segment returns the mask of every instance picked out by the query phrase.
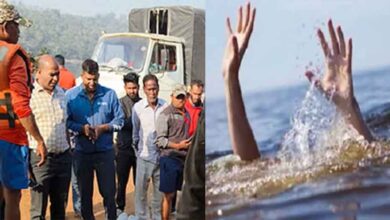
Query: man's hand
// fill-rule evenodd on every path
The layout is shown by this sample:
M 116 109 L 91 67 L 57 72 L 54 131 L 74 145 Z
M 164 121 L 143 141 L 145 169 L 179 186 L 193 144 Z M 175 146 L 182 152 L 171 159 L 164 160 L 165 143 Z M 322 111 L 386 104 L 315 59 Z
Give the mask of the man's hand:
M 41 141 L 37 142 L 37 144 L 36 155 L 41 157 L 41 159 L 38 163 L 37 166 L 39 167 L 44 164 L 46 159 L 47 151 L 44 141 Z
M 250 3 L 247 3 L 244 13 L 246 15 L 243 15 L 243 9 L 241 6 L 238 11 L 238 20 L 236 30 L 234 33 L 231 26 L 230 18 L 227 18 L 226 23 L 228 35 L 228 39 L 227 44 L 225 48 L 225 52 L 223 62 L 223 75 L 225 80 L 230 79 L 230 77 L 238 78 L 238 74 L 241 62 L 247 48 L 253 29 L 254 21 L 255 19 L 256 9 L 251 9 Z
M 94 140 L 97 140 L 100 136 L 102 134 L 105 132 L 107 132 L 109 130 L 109 126 L 106 124 L 102 124 L 104 125 L 98 125 L 94 127 L 94 131 L 95 137 L 94 135 Z
M 313 79 L 315 84 L 319 89 L 320 91 L 324 92 L 327 97 L 332 99 L 339 111 L 343 113 L 346 119 L 356 130 L 360 134 L 369 142 L 373 141 L 374 139 L 370 131 L 365 123 L 361 114 L 359 106 L 354 96 L 352 76 L 352 39 L 349 38 L 348 42 L 345 41 L 341 27 L 337 27 L 337 37 L 331 20 L 329 20 L 328 27 L 332 44 L 332 48 L 329 48 L 329 46 L 325 39 L 323 32 L 319 29 L 317 33 L 325 56 L 325 73 L 322 79 L 318 80 L 314 80 L 314 74 L 310 71 L 306 72 L 306 76 L 312 83 Z
M 229 18 L 227 18 L 226 23 L 228 39 L 225 50 L 222 66 L 225 88 L 228 125 L 230 137 L 231 139 L 233 152 L 239 156 L 242 160 L 250 160 L 258 158 L 260 155 L 253 133 L 246 115 L 245 108 L 242 97 L 241 89 L 239 81 L 239 69 L 245 53 L 253 30 L 256 11 L 256 8 L 251 9 L 250 2 L 246 4 L 243 14 L 243 7 L 240 7 L 238 11 L 238 19 L 236 31 L 234 33 L 231 27 L 231 23 Z
M 91 126 L 89 124 L 85 124 L 83 127 L 83 131 L 84 135 L 88 137 L 89 140 L 95 140 L 95 129 Z
M 332 100 L 339 109 L 343 112 L 348 112 L 353 105 L 354 95 L 352 77 L 352 40 L 350 37 L 347 43 L 344 39 L 344 36 L 341 27 L 337 27 L 337 37 L 331 20 L 328 21 L 328 26 L 332 47 L 330 48 L 324 36 L 323 32 L 319 29 L 317 33 L 325 56 L 325 73 L 322 79 L 315 81 L 316 86 L 325 93 L 328 98 L 332 98 Z M 314 74 L 309 70 L 306 75 L 310 82 L 314 80 Z
M 189 145 L 190 147 L 191 142 L 191 138 L 187 139 L 186 139 L 180 142 L 179 142 L 178 146 L 179 144 L 179 149 L 178 147 L 179 151 L 181 149 L 188 149 Z

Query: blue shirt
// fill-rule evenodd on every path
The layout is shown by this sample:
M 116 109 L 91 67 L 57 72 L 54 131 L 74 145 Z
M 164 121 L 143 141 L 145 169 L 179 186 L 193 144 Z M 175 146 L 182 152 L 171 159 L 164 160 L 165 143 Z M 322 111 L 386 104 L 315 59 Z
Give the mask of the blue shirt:
M 124 123 L 124 114 L 122 110 L 117 97 L 114 91 L 98 84 L 94 96 L 92 100 L 90 100 L 85 90 L 84 84 L 71 89 L 66 92 L 67 110 L 67 116 L 66 125 L 69 130 L 76 133 L 75 142 L 75 150 L 85 153 L 90 153 L 106 151 L 112 149 L 113 141 L 113 132 L 121 129 Z M 87 124 L 94 126 L 105 124 L 109 124 L 110 130 L 100 135 L 96 141 L 89 140 L 82 132 L 83 126 Z

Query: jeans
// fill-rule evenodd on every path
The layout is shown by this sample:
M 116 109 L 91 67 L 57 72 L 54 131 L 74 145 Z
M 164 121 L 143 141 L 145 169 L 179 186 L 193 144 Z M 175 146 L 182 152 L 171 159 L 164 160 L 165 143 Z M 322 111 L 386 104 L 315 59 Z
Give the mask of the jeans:
M 160 220 L 161 218 L 161 206 L 162 194 L 159 190 L 160 174 L 160 170 L 159 165 L 142 159 L 137 157 L 137 164 L 135 194 L 135 213 L 138 219 L 143 220 L 149 219 Z M 150 219 L 147 211 L 149 207 L 147 203 L 147 192 L 150 179 L 152 179 L 153 183 L 153 191 L 152 204 L 152 217 Z
M 76 163 L 73 155 L 72 158 L 72 166 L 71 179 L 72 189 L 72 193 L 73 209 L 76 214 L 81 214 L 81 203 L 79 185 L 75 172 L 75 169 Z
M 113 149 L 106 151 L 86 154 L 76 151 L 74 152 L 75 162 L 75 171 L 79 184 L 81 199 L 81 214 L 84 220 L 94 220 L 95 218 L 93 214 L 93 202 L 92 200 L 93 192 L 94 170 L 96 173 L 99 191 L 103 198 L 103 205 L 106 212 L 106 219 L 111 220 L 116 220 L 115 191 L 115 166 L 114 161 L 115 157 Z

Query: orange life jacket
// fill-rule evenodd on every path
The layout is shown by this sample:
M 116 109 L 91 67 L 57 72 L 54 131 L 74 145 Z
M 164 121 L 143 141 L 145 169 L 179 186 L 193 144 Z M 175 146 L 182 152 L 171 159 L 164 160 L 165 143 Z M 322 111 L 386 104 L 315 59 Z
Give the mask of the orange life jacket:
M 23 130 L 25 132 L 18 118 L 13 109 L 11 99 L 12 101 L 12 96 L 10 91 L 9 78 L 9 65 L 11 60 L 16 54 L 20 56 L 24 61 L 26 65 L 27 73 L 27 79 L 26 83 L 32 90 L 32 85 L 30 69 L 30 64 L 27 53 L 22 49 L 20 45 L 16 44 L 10 44 L 0 40 L 0 130 L 11 130 L 15 129 L 15 133 L 19 130 Z

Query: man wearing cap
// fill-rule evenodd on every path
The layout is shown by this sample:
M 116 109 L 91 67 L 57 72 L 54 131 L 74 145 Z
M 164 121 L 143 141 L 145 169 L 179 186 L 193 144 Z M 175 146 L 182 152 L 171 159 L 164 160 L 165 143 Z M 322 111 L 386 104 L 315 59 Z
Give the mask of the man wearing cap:
M 44 141 L 35 122 L 31 109 L 29 105 L 32 87 L 32 83 L 30 71 L 30 63 L 26 52 L 17 44 L 19 36 L 19 25 L 29 26 L 31 25 L 26 19 L 22 18 L 13 6 L 4 1 L 0 1 L 0 185 L 0 200 L 5 202 L 5 211 L 4 216 L 6 220 L 16 220 L 20 219 L 19 201 L 21 197 L 20 190 L 28 187 L 28 141 L 26 131 L 31 135 L 36 142 L 36 153 L 40 159 L 36 166 L 40 166 L 44 163 L 46 155 L 46 149 Z
M 172 198 L 177 190 L 181 190 L 183 179 L 183 175 L 184 163 L 188 148 L 191 142 L 188 131 L 190 124 L 190 117 L 184 106 L 186 101 L 186 90 L 185 85 L 177 84 L 171 94 L 171 103 L 159 116 L 157 121 L 156 132 L 157 132 L 156 145 L 161 149 L 160 158 L 160 183 L 159 190 L 163 192 L 162 207 L 162 220 L 168 220 L 169 218 L 170 210 Z
M 122 109 L 125 114 L 125 120 L 124 125 L 118 133 L 117 142 L 116 166 L 117 178 L 117 194 L 116 198 L 117 208 L 117 215 L 124 211 L 126 203 L 126 188 L 128 181 L 130 170 L 132 167 L 133 178 L 133 182 L 135 186 L 136 168 L 136 157 L 132 143 L 133 142 L 132 137 L 133 128 L 132 123 L 132 109 L 135 103 L 137 103 L 140 99 L 138 91 L 139 91 L 138 78 L 137 74 L 131 72 L 123 77 L 124 84 L 124 88 L 126 92 L 126 95 L 120 99 Z

